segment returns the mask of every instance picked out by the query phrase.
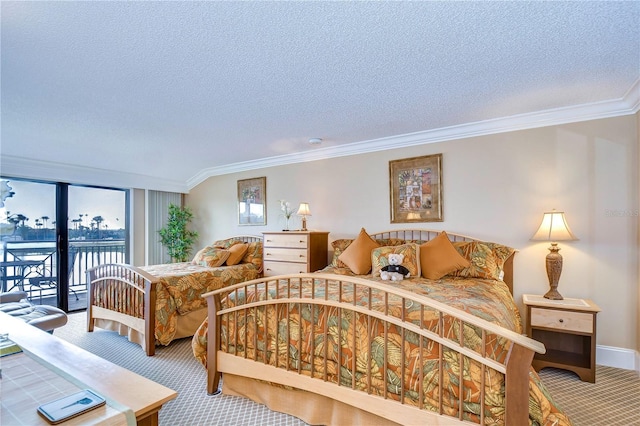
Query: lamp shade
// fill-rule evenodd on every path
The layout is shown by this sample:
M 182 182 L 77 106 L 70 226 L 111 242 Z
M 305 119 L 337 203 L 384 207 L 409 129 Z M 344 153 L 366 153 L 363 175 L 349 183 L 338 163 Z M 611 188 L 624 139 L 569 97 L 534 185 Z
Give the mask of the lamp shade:
M 578 240 L 571 231 L 567 223 L 564 212 L 553 211 L 544 213 L 542 221 L 536 233 L 532 236 L 531 240 L 538 241 L 563 241 Z
M 297 215 L 302 216 L 311 216 L 309 205 L 307 202 L 301 202 L 298 210 Z

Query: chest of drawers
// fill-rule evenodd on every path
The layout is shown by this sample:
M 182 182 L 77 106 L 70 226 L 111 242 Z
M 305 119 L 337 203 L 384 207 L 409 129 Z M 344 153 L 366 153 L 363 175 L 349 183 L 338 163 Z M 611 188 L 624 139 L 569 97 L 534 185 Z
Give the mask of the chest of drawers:
M 263 232 L 264 256 L 264 276 L 271 276 L 288 274 L 314 272 L 323 268 L 327 265 L 328 251 L 328 232 L 316 231 L 289 231 L 285 232 Z

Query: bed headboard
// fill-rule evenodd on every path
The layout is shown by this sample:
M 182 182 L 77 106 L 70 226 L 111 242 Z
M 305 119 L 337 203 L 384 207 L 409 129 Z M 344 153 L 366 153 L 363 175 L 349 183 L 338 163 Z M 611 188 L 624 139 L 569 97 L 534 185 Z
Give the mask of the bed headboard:
M 240 241 L 249 243 L 252 242 L 262 241 L 262 236 L 250 235 L 246 234 L 248 235 L 239 235 L 231 237 L 230 239 L 240 240 Z
M 428 241 L 434 238 L 442 232 L 442 230 L 410 229 L 402 229 L 400 230 L 392 230 L 368 234 L 374 239 L 386 239 L 395 238 L 405 240 L 417 240 Z M 507 285 L 512 295 L 513 295 L 513 262 L 515 251 L 505 262 L 503 267 L 504 275 L 503 280 Z M 449 238 L 452 242 L 477 241 L 484 241 L 475 238 L 446 231 Z

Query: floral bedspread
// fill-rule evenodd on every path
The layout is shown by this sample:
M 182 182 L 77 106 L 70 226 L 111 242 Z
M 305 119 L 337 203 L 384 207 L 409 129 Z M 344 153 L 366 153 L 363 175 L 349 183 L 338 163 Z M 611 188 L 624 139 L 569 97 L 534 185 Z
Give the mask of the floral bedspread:
M 366 321 L 356 314 L 355 329 L 350 313 L 343 312 L 340 319 L 335 307 L 313 309 L 308 305 L 289 305 L 288 315 L 292 325 L 290 332 L 286 332 L 286 310 L 281 305 L 277 313 L 273 306 L 237 314 L 238 324 L 232 321 L 233 317 L 222 316 L 222 336 L 243 335 L 246 329 L 247 336 L 238 340 L 232 350 L 251 359 L 266 359 L 270 365 L 301 365 L 302 374 L 322 377 L 327 373 L 327 380 L 351 386 L 352 375 L 349 371 L 355 356 L 357 366 L 356 389 L 368 390 L 365 372 L 368 367 L 369 352 L 371 352 L 372 394 L 383 394 L 386 387 L 388 398 L 398 399 L 404 394 L 406 404 L 418 405 L 420 376 L 422 370 L 424 397 L 422 402 L 427 410 L 437 410 L 440 375 L 435 372 L 441 345 L 430 340 L 421 347 L 416 335 L 407 331 L 403 342 L 399 330 L 392 325 L 388 328 L 388 348 L 380 335 L 368 336 Z M 414 278 L 398 282 L 382 281 L 367 275 L 367 278 L 419 293 L 494 323 L 518 333 L 522 333 L 520 314 L 507 287 L 503 282 L 488 279 L 446 278 L 436 281 Z M 481 382 L 481 364 L 464 356 L 462 368 L 464 379 L 464 420 L 480 423 L 480 411 L 484 409 L 485 425 L 504 424 L 504 375 L 489 368 L 485 373 L 485 407 L 480 406 Z M 571 425 L 570 420 L 553 401 L 532 367 L 530 371 L 530 425 Z M 442 386 L 445 414 L 458 417 L 460 362 L 457 354 L 443 347 L 445 369 Z M 427 310 L 421 314 L 419 308 L 409 305 L 404 313 L 410 320 L 436 332 L 439 323 L 437 313 Z M 194 356 L 206 367 L 207 320 L 197 331 L 192 341 Z M 494 337 L 487 341 L 487 355 L 502 362 L 507 354 L 506 342 Z M 481 341 L 477 329 L 464 323 L 463 331 L 465 346 L 480 351 Z M 454 341 L 458 341 L 460 323 L 450 317 L 445 317 L 443 335 Z M 264 298 L 264 290 L 257 293 L 240 294 L 241 302 Z M 307 353 L 312 350 L 317 354 L 327 354 L 327 364 L 317 357 L 312 368 Z M 356 304 L 367 304 L 367 293 L 356 294 Z M 373 307 L 382 311 L 384 304 L 374 293 Z M 390 314 L 401 316 L 401 303 L 390 308 Z M 339 268 L 327 268 L 321 272 L 349 274 Z M 329 287 L 328 299 L 337 298 L 337 288 Z M 329 334 L 327 341 L 323 339 L 325 323 L 329 323 Z M 315 293 L 324 298 L 324 287 L 316 286 Z M 227 306 L 232 306 L 237 302 L 229 297 L 222 302 Z M 382 330 L 383 324 L 374 319 L 372 328 Z M 387 374 L 383 375 L 385 349 L 387 354 Z M 309 293 L 311 286 L 303 283 L 303 293 Z M 400 389 L 402 373 L 406 389 Z M 350 301 L 346 291 L 341 298 L 345 301 Z M 254 324 L 258 324 L 258 334 L 254 333 Z M 417 355 L 422 351 L 422 366 Z M 340 350 L 342 365 L 338 364 Z M 224 349 L 227 338 L 222 339 Z M 352 345 L 354 333 L 356 345 Z M 235 343 L 231 337 L 229 346 Z
M 236 265 L 213 268 L 198 265 L 194 265 L 189 262 L 162 264 L 142 267 L 143 270 L 161 279 L 156 288 L 155 335 L 157 344 L 168 345 L 173 339 L 175 335 L 178 316 L 206 307 L 206 300 L 200 296 L 205 293 L 227 286 L 259 277 L 259 269 L 252 263 L 244 263 Z

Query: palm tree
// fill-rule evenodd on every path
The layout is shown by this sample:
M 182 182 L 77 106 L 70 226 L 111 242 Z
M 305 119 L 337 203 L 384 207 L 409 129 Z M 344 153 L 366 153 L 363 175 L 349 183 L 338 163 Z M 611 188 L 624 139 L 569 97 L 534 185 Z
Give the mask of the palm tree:
M 96 222 L 95 223 L 97 227 L 98 235 L 98 240 L 100 237 L 100 225 L 104 220 L 105 219 L 101 216 L 95 216 L 94 218 L 93 216 L 92 222 Z

